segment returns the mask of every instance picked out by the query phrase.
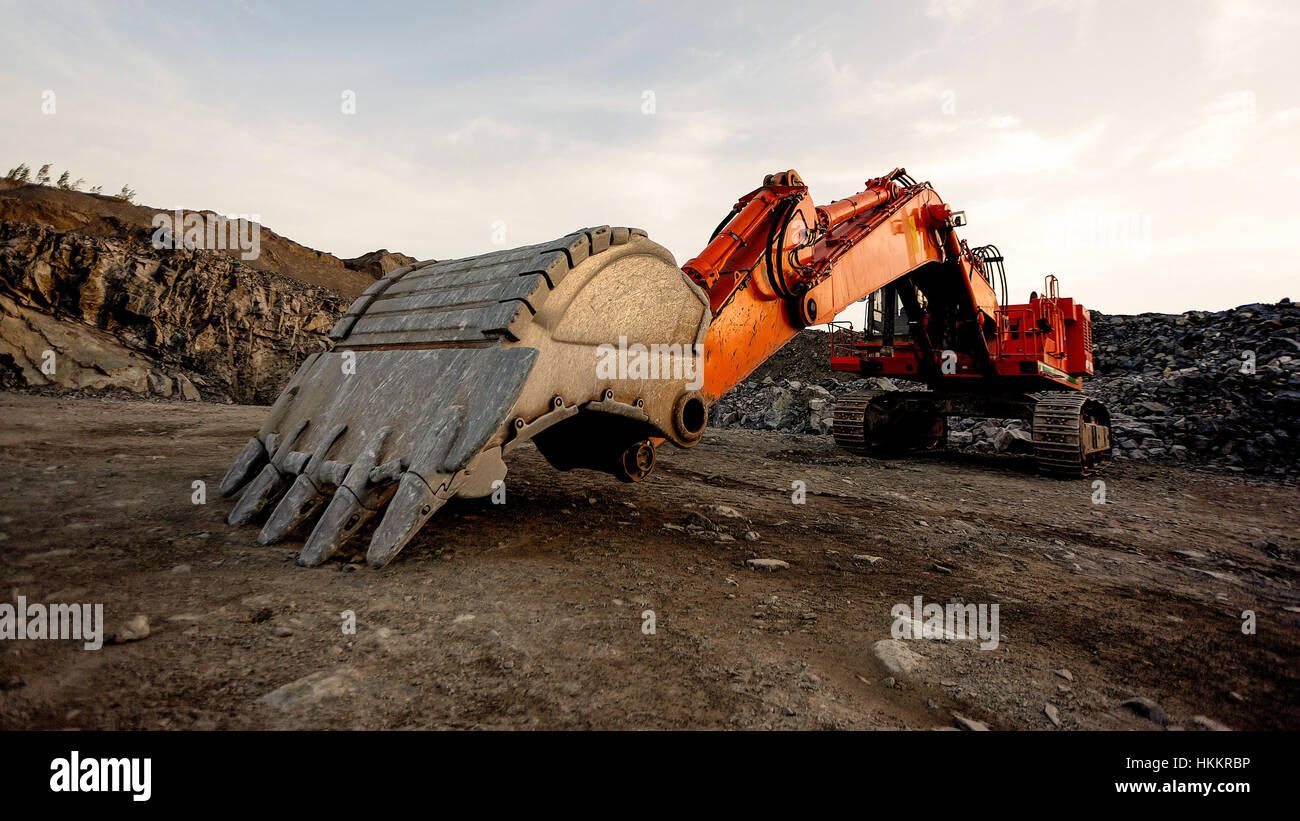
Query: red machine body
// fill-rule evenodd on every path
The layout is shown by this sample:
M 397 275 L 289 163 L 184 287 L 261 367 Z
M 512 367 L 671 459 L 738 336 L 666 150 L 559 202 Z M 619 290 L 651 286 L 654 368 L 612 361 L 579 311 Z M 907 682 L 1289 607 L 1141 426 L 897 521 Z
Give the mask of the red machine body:
M 804 327 L 825 323 L 861 300 L 869 304 L 863 329 L 832 320 L 832 369 L 869 376 L 887 376 L 923 384 L 926 391 L 873 391 L 842 397 L 836 406 L 833 433 L 841 447 L 863 454 L 934 449 L 945 444 L 949 416 L 1021 417 L 1032 432 L 1031 448 L 1044 471 L 1075 476 L 1087 473 L 1110 458 L 1109 415 L 1102 404 L 1081 394 L 1082 378 L 1093 373 L 1091 321 L 1086 308 L 1059 294 L 1056 276 L 1046 276 L 1043 292 L 1018 305 L 1009 303 L 1002 255 L 994 245 L 971 248 L 955 231 L 966 224 L 964 212 L 951 210 L 928 183 L 915 181 L 901 168 L 869 181 L 860 193 L 820 206 L 814 204 L 805 184 L 794 170 L 769 175 L 762 186 L 741 198 L 715 231 L 707 247 L 682 269 L 708 296 L 712 318 L 705 345 L 704 401 L 712 404 Z
M 861 193 L 820 206 L 814 205 L 805 185 L 794 170 L 770 175 L 761 187 L 741 198 L 701 254 L 683 265 L 684 271 L 708 294 L 713 318 L 706 346 L 706 398 L 711 404 L 805 326 L 826 322 L 861 299 L 878 303 L 880 318 L 906 315 L 906 326 L 869 322 L 861 330 L 833 321 L 832 366 L 835 370 L 892 376 L 924 383 L 932 389 L 1025 392 L 1040 390 L 1079 390 L 1082 376 L 1093 373 L 1089 313 L 1072 299 L 1060 297 L 1055 276 L 1047 276 L 1043 293 L 1022 304 L 1008 304 L 1002 255 L 994 245 L 971 248 L 955 231 L 966 223 L 964 212 L 951 210 L 928 183 L 917 183 L 900 168 L 869 181 Z
M 1093 375 L 1091 318 L 1089 312 L 1073 299 L 1058 297 L 1056 277 L 1048 276 L 1043 295 L 1033 294 L 1028 302 L 996 307 L 993 316 L 996 329 L 990 348 L 992 370 L 981 366 L 981 357 L 969 351 L 934 350 L 924 353 L 921 346 L 907 338 L 897 336 L 891 344 L 882 333 L 869 327 L 859 330 L 844 322 L 833 322 L 831 365 L 833 370 L 922 382 L 935 389 L 971 389 L 971 378 L 999 377 L 1007 379 L 1006 388 L 1020 390 L 1080 389 L 1081 377 Z M 919 322 L 923 333 L 929 317 L 922 315 Z

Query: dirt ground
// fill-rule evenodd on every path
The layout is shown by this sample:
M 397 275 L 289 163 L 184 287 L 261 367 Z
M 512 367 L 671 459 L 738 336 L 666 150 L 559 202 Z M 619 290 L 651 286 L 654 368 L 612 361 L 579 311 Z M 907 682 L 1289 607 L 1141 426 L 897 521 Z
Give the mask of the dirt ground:
M 75 641 L 0 640 L 0 728 L 951 728 L 956 713 L 998 729 L 1054 729 L 1049 703 L 1064 729 L 1159 728 L 1121 704 L 1135 695 L 1158 701 L 1172 726 L 1195 729 L 1203 716 L 1236 729 L 1300 729 L 1300 592 L 1297 588 L 1297 489 L 1236 476 L 1129 463 L 1104 473 L 1108 505 L 1093 504 L 1093 482 L 1040 479 L 1022 458 L 933 457 L 888 463 L 844 455 L 829 438 L 715 430 L 693 451 L 662 450 L 656 472 L 642 485 L 625 485 L 599 473 L 556 473 L 531 446 L 514 455 L 504 507 L 485 500 L 451 502 L 388 569 L 338 563 L 307 570 L 293 564 L 297 543 L 259 548 L 254 527 L 227 528 L 216 482 L 265 414 L 265 407 L 0 395 L 0 599 L 45 602 L 103 602 L 109 632 L 136 614 L 147 615 L 152 632 L 144 639 L 88 652 Z M 972 641 L 918 640 L 905 643 L 919 658 L 910 673 L 891 673 L 872 649 L 891 634 L 890 608 L 915 598 L 999 605 L 999 647 L 980 651 Z M 767 573 L 744 565 L 747 558 L 781 558 L 790 567 Z M 194 480 L 207 482 L 207 504 L 192 504 Z M 1242 633 L 1243 610 L 1257 613 L 1257 634 Z M 687 526 L 692 512 L 709 517 L 718 530 Z M 356 615 L 356 635 L 344 634 L 342 612 Z M 804 505 L 791 499 L 796 480 L 807 485 Z

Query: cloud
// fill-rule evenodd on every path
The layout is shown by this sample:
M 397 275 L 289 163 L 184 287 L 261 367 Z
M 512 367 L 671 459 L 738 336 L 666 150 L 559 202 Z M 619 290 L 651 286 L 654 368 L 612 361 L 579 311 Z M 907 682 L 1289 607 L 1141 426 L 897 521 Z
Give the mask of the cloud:
M 1244 164 L 1252 164 L 1257 158 L 1267 157 L 1271 163 L 1287 152 L 1260 151 L 1265 144 L 1276 143 L 1273 148 L 1281 148 L 1283 144 L 1296 145 L 1300 140 L 1300 108 L 1288 108 L 1263 117 L 1258 113 L 1256 95 L 1252 90 L 1227 93 L 1203 107 L 1185 127 L 1168 135 L 1159 147 L 1160 158 L 1154 166 L 1161 171 L 1199 172 L 1221 170 Z
M 1057 134 L 1045 134 L 996 117 L 995 122 L 968 118 L 955 132 L 961 140 L 960 148 L 954 151 L 952 143 L 945 141 L 940 145 L 949 152 L 941 155 L 932 149 L 928 152 L 927 175 L 937 180 L 964 181 L 994 177 L 1003 178 L 1046 173 L 1073 174 L 1085 171 L 1085 160 L 1099 145 L 1106 132 L 1106 124 L 1102 122 L 1087 123 L 1071 131 Z M 931 131 L 933 136 L 940 136 L 949 132 Z
M 1256 0 L 1220 0 L 1200 26 L 1199 35 L 1211 66 L 1217 74 L 1227 76 L 1243 76 L 1259 71 L 1277 47 L 1288 48 L 1294 43 L 1295 29 L 1300 20 L 1300 10 L 1288 2 L 1261 3 Z
M 968 214 L 972 244 L 996 241 L 1008 254 L 1012 282 L 1036 288 L 1045 270 L 1060 272 L 1065 289 L 1108 311 L 1220 306 L 1232 300 L 1221 283 L 1226 258 L 1241 272 L 1234 281 L 1257 284 L 1290 271 L 1267 244 L 1290 231 L 1291 182 L 1300 178 L 1300 127 L 1292 75 L 1298 11 L 1284 3 L 1221 3 L 1208 9 L 1181 4 L 1035 0 L 1020 4 L 968 0 L 792 11 L 788 4 L 759 0 L 681 25 L 693 5 L 646 4 L 598 19 L 528 5 L 497 12 L 455 7 L 410 8 L 378 18 L 323 0 L 306 11 L 245 1 L 227 15 L 197 22 L 160 3 L 127 10 L 56 1 L 8 7 L 0 38 L 0 139 L 6 164 L 51 162 L 112 191 L 128 181 L 144 203 L 260 214 L 268 227 L 314 247 L 347 256 L 384 246 L 428 259 L 489 251 L 493 221 L 506 221 L 508 245 L 544 241 L 590 223 L 643 226 L 682 261 L 698 252 L 721 215 L 769 172 L 796 167 L 821 203 L 859 191 L 863 181 L 903 165 Z M 1113 248 L 1054 249 L 1043 237 L 1043 214 L 1151 215 L 1150 256 L 1140 263 Z M 1251 238 L 1266 247 L 1237 249 L 1222 234 L 1224 211 L 1254 219 Z M 1195 253 L 1182 243 L 1213 234 L 1222 259 Z M 39 114 L 40 91 L 58 91 L 58 116 Z M 342 89 L 358 92 L 357 114 L 340 114 Z M 1260 287 L 1238 299 L 1275 298 L 1282 287 Z M 655 94 L 655 113 L 641 113 L 646 90 Z
M 925 13 L 928 18 L 946 20 L 952 22 L 959 22 L 978 5 L 977 0 L 928 0 Z

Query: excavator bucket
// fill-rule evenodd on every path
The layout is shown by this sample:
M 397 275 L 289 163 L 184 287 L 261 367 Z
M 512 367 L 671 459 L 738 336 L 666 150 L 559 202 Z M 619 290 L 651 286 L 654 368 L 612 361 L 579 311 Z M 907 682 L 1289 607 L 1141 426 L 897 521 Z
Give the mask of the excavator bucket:
M 637 229 L 600 227 L 579 231 L 548 243 L 450 261 L 418 263 L 395 270 L 377 282 L 352 304 L 331 332 L 332 348 L 305 360 L 220 484 L 223 497 L 243 491 L 227 518 L 232 526 L 261 521 L 260 544 L 274 544 L 310 527 L 298 564 L 313 567 L 334 556 L 370 519 L 377 519 L 365 558 L 376 568 L 386 565 L 449 499 L 488 496 L 503 485 L 508 454 L 530 440 L 557 469 L 590 468 L 638 482 L 653 468 L 655 448 L 664 440 L 685 448 L 700 440 L 706 421 L 700 351 L 711 319 L 708 298 L 678 267 L 671 253 Z

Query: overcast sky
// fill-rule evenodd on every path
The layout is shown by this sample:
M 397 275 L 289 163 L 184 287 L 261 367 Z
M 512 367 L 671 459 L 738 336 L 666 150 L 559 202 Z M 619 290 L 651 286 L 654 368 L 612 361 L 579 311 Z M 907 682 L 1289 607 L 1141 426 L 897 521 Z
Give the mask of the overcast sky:
M 264 225 L 303 244 L 346 257 L 384 246 L 425 260 L 490 251 L 497 220 L 509 246 L 544 241 L 593 223 L 643 227 L 684 262 L 699 251 L 723 213 L 771 171 L 796 168 L 820 204 L 858 191 L 865 180 L 902 165 L 969 217 L 962 234 L 973 246 L 993 242 L 1005 252 L 1014 302 L 1055 272 L 1064 293 L 1105 312 L 1208 310 L 1299 295 L 1294 254 L 1300 138 L 1300 3 L 1255 0 L 1211 2 L 924 0 L 894 3 L 664 3 L 458 3 L 444 11 L 412 4 L 244 3 L 0 2 L 0 166 L 51 163 L 112 192 L 129 182 L 141 204 L 259 215 Z

